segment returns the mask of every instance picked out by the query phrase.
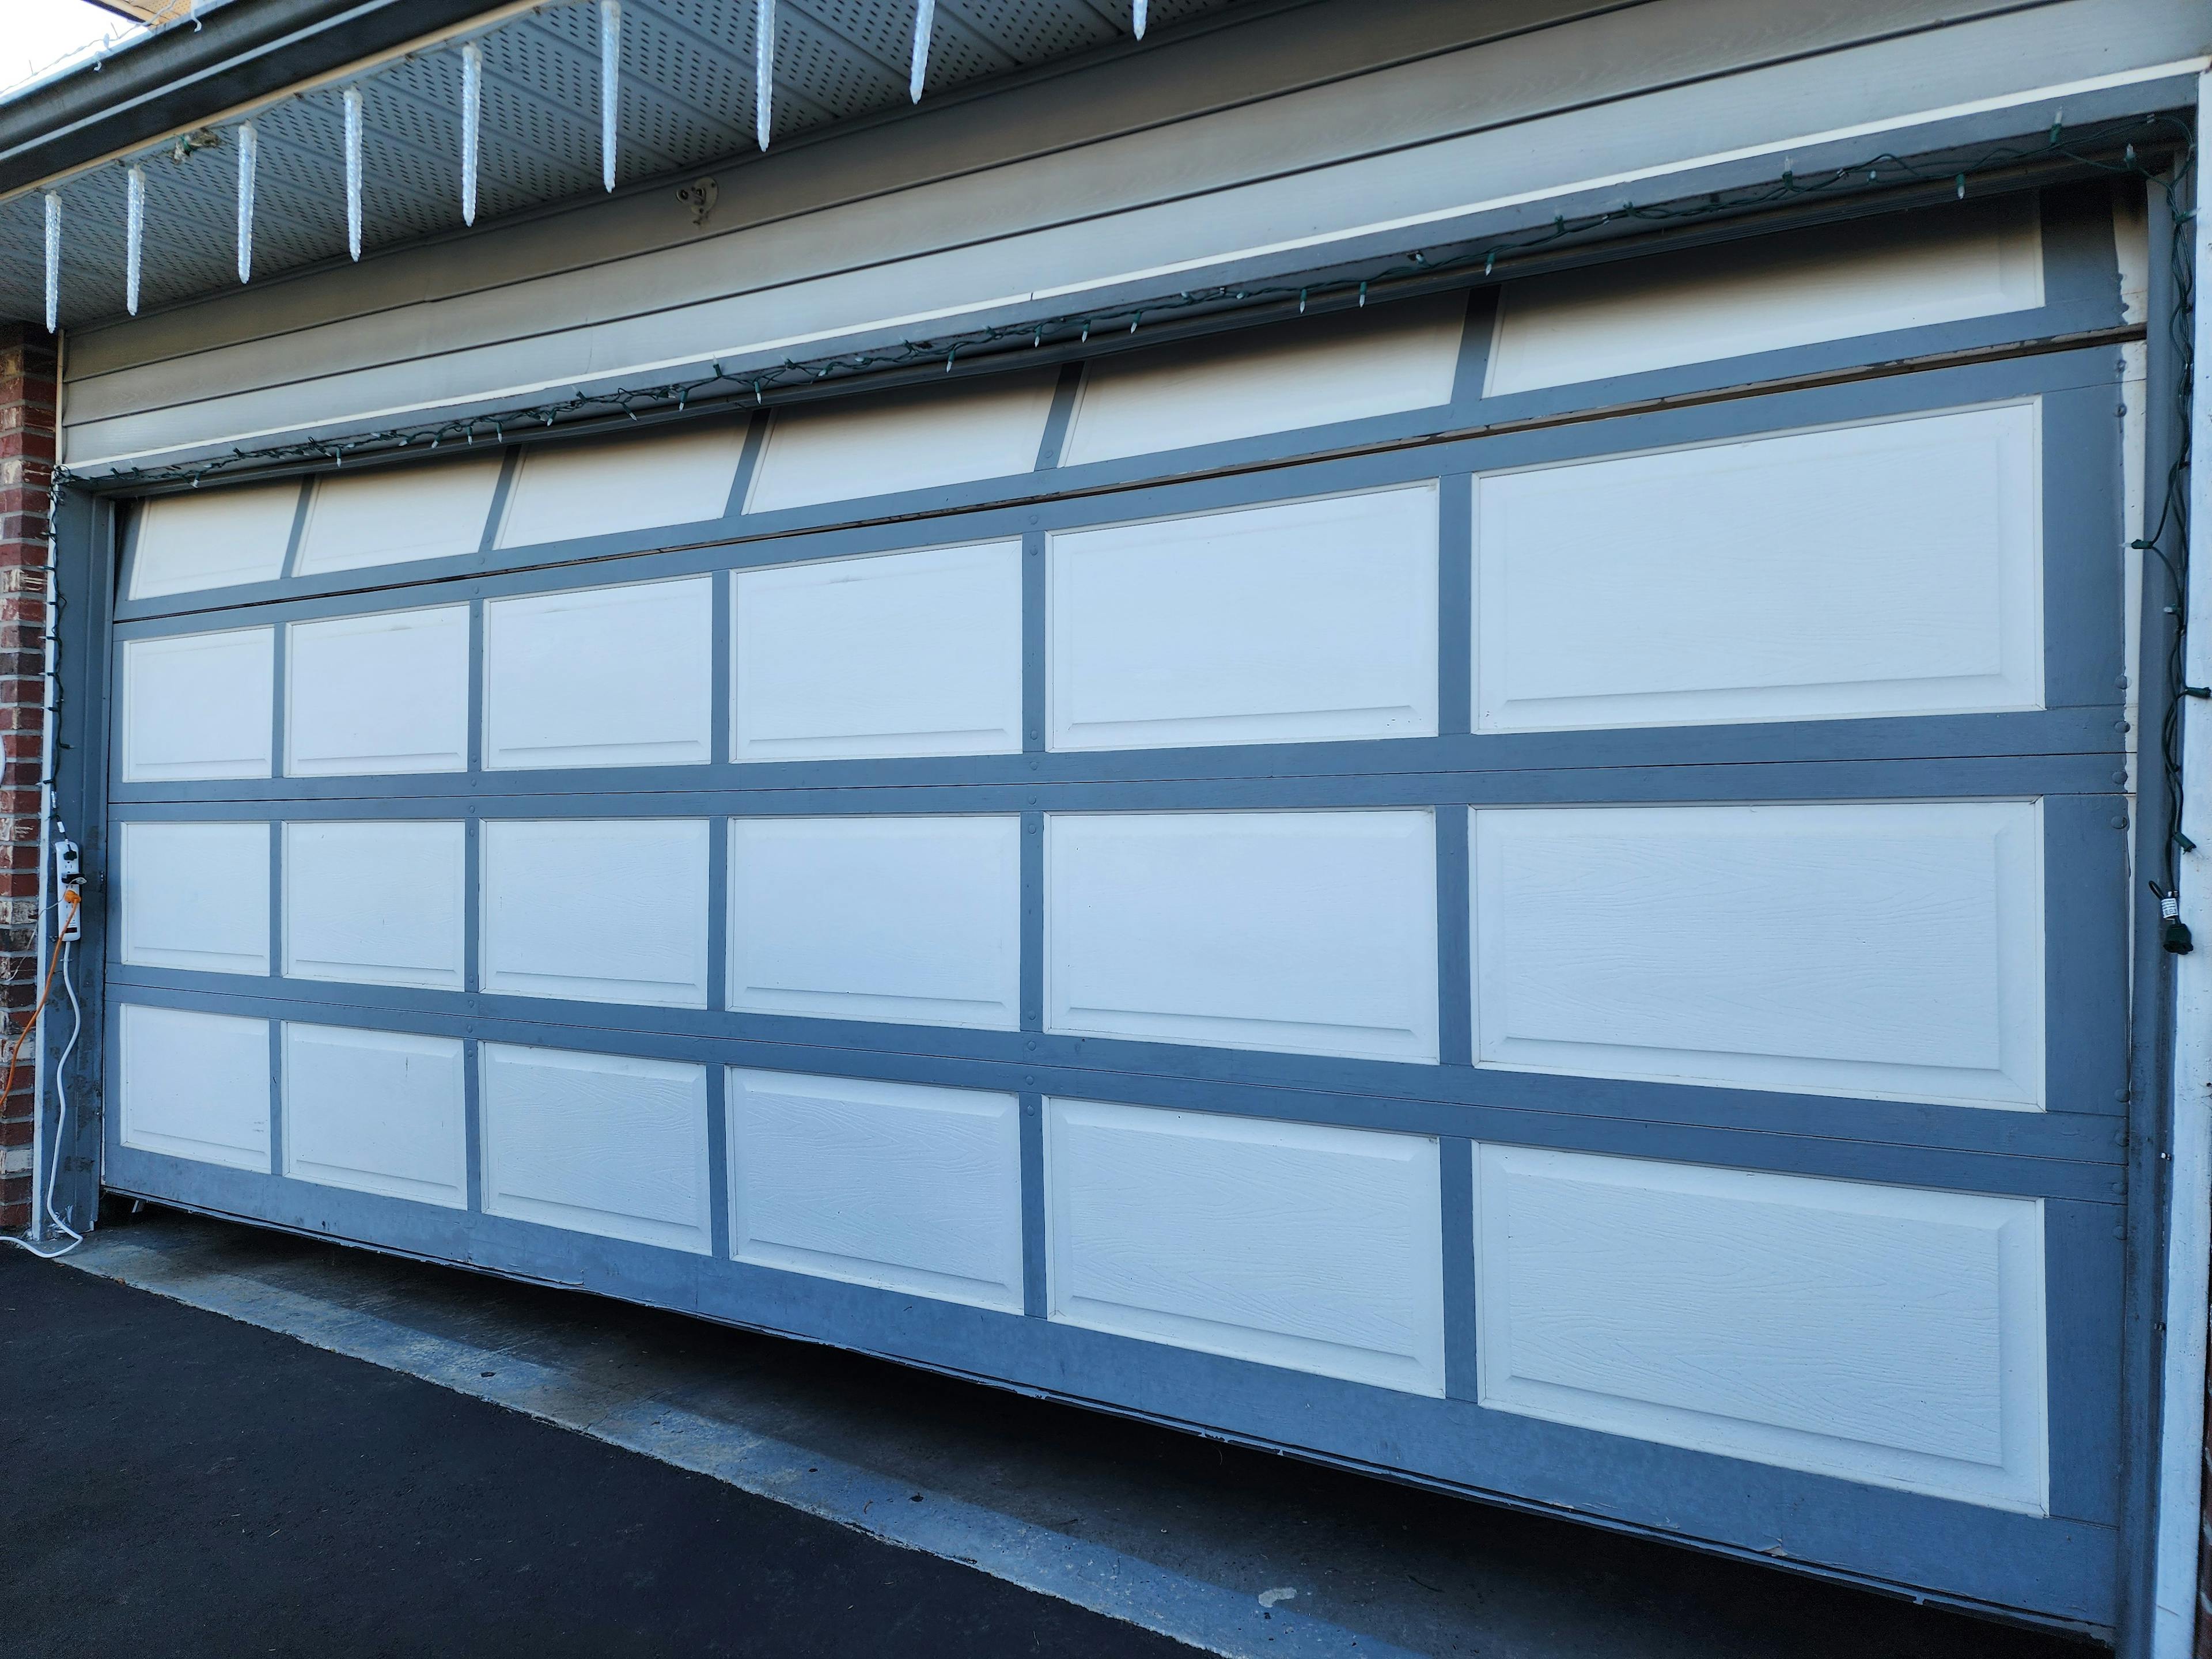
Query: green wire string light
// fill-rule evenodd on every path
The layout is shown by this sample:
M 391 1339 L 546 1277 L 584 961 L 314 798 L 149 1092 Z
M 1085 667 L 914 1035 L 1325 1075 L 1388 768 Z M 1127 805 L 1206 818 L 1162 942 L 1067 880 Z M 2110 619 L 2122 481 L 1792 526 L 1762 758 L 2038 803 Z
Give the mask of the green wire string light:
M 1336 279 L 1206 287 L 1102 312 L 1066 313 L 907 340 L 888 346 L 728 373 L 719 362 L 690 378 L 572 396 L 493 413 L 380 428 L 342 438 L 301 440 L 158 466 L 102 473 L 102 483 L 144 486 L 199 483 L 243 470 L 321 463 L 336 465 L 357 457 L 505 440 L 512 434 L 582 422 L 589 416 L 638 417 L 640 413 L 682 410 L 696 400 L 727 398 L 763 406 L 777 391 L 927 366 L 950 373 L 957 362 L 1088 343 L 1094 333 L 1121 336 L 1202 312 L 1224 319 L 1278 305 L 1306 315 L 1364 306 L 1376 284 L 1474 271 L 1491 276 L 1500 262 L 1626 223 L 1672 225 L 1739 215 L 1796 199 L 1835 194 L 1864 183 L 1941 183 L 1963 197 L 1969 179 L 2054 158 L 2110 173 L 2153 177 L 2129 139 L 2193 154 L 2188 126 L 2169 116 L 2107 124 L 2068 137 L 2055 125 L 2043 143 L 1993 147 L 1966 165 L 1921 166 L 1888 152 L 1807 179 L 1787 170 L 1777 181 L 1734 192 L 1714 192 L 1694 201 L 1652 206 L 1629 204 L 1517 233 L 1479 247 L 1439 254 L 1415 249 L 1386 267 Z M 2126 147 L 2118 162 L 2087 151 L 2098 144 Z
M 2159 561 L 2167 574 L 2172 597 L 2166 610 L 2172 617 L 2164 665 L 2167 695 L 2160 727 L 2160 757 L 2166 803 L 2168 828 L 2160 873 L 2145 878 L 2161 906 L 2161 945 L 2172 954 L 2186 954 L 2194 950 L 2191 929 L 2179 916 L 2179 859 L 2197 845 L 2184 831 L 2183 714 L 2186 697 L 2212 696 L 2212 691 L 2188 685 L 2185 670 L 2185 632 L 2188 614 L 2189 477 L 2192 444 L 2191 394 L 2194 363 L 2194 265 L 2191 208 L 2181 192 L 2197 160 L 2192 134 L 2163 178 L 2153 179 L 2163 191 L 2172 231 L 2167 255 L 2175 303 L 2166 322 L 2176 364 L 2174 395 L 2179 441 L 2165 481 L 2157 522 L 2131 547 Z M 2130 145 L 2124 155 L 2121 167 L 2149 177 Z

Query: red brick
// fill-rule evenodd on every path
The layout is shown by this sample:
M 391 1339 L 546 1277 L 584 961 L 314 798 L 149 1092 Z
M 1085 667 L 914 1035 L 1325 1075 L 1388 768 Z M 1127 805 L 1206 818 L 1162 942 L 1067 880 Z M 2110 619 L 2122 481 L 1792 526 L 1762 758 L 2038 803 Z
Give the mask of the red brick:
M 47 614 L 45 574 L 52 477 L 56 456 L 57 362 L 51 337 L 25 324 L 0 325 L 0 1059 L 25 1024 L 36 995 L 40 964 L 30 955 L 40 880 L 37 782 L 42 769 L 44 629 Z M 32 1138 L 33 1082 L 27 1066 L 0 1103 L 0 1148 L 18 1159 Z M 20 1170 L 0 1175 L 0 1231 L 21 1231 L 30 1220 L 31 1176 Z

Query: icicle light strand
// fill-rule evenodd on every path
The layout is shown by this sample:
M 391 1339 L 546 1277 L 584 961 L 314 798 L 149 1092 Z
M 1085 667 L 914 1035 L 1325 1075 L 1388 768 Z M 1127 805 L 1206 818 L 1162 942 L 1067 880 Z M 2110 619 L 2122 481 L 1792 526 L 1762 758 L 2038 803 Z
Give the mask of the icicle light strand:
M 769 145 L 772 130 L 774 57 L 776 27 L 775 0 L 757 0 L 755 23 L 755 116 L 757 146 L 764 152 Z
M 916 0 L 910 64 L 909 88 L 910 100 L 918 103 L 922 95 L 927 71 L 929 53 L 933 27 L 935 0 Z
M 482 48 L 471 41 L 462 46 L 461 161 L 461 210 L 465 224 L 474 225 L 477 211 L 481 135 Z
M 126 183 L 126 243 L 125 297 L 126 313 L 135 316 L 139 310 L 145 212 L 145 181 L 143 166 L 134 162 L 128 167 Z
M 62 216 L 62 203 L 58 193 L 49 191 L 44 194 L 44 243 L 45 325 L 49 335 L 58 331 Z
M 601 140 L 603 182 L 605 191 L 613 191 L 616 183 L 621 25 L 621 0 L 600 0 Z
M 243 285 L 250 281 L 252 274 L 256 179 L 258 163 L 258 130 L 253 121 L 242 124 L 238 131 L 238 149 L 236 264 L 238 280 Z
M 1132 15 L 1133 27 L 1134 37 L 1141 40 L 1146 34 L 1147 25 L 1148 0 L 1133 0 Z
M 348 246 L 350 257 L 356 261 L 361 258 L 362 244 L 362 174 L 363 171 L 362 96 L 357 88 L 347 88 L 343 94 L 344 179 Z

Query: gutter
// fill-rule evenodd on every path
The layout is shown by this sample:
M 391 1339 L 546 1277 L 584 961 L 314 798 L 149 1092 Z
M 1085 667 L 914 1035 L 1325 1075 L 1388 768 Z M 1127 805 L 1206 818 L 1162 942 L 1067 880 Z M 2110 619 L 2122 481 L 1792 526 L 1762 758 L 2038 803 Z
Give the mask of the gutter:
M 301 82 L 396 49 L 484 14 L 513 9 L 493 0 L 234 0 L 206 14 L 198 27 L 168 27 L 0 104 L 0 198 L 109 156 L 149 145 L 173 133 L 202 124 L 226 109 L 279 96 Z

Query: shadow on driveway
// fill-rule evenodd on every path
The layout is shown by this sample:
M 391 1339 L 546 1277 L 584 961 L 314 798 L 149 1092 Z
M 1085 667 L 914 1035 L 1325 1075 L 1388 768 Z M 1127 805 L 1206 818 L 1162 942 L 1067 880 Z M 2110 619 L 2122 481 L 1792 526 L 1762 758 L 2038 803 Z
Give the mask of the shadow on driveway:
M 1193 1650 L 946 1561 L 890 1546 L 764 1499 L 409 1376 L 0 1249 L 0 1462 L 9 1532 L 0 1556 L 0 1652 L 56 1659 L 82 1656 L 507 1655 L 1167 1656 Z

